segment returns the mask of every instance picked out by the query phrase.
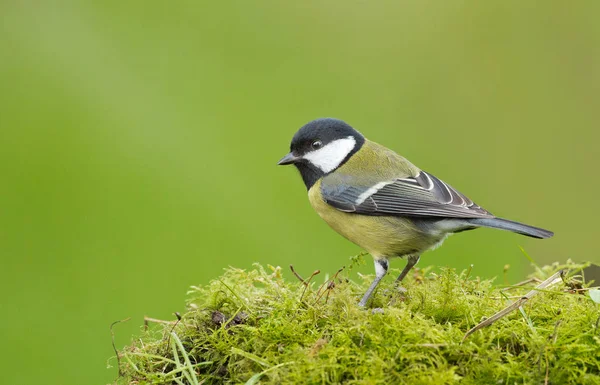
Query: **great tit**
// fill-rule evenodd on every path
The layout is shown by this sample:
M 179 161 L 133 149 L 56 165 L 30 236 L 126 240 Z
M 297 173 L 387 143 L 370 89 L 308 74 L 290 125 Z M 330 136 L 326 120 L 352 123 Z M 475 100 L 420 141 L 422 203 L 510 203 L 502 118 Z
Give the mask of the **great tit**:
M 548 238 L 553 236 L 553 232 L 543 229 L 496 217 L 445 182 L 422 170 L 390 149 L 369 140 L 345 122 L 330 117 L 312 121 L 301 127 L 293 137 L 289 153 L 279 161 L 279 165 L 294 164 L 299 171 L 308 191 L 309 201 L 318 214 L 336 231 L 371 254 L 375 262 L 376 277 L 358 304 L 364 307 L 380 281 L 387 272 L 390 258 L 407 256 L 407 264 L 395 282 L 400 282 L 418 261 L 422 253 L 441 244 L 448 235 L 467 230 L 484 227 L 506 230 L 536 238 Z

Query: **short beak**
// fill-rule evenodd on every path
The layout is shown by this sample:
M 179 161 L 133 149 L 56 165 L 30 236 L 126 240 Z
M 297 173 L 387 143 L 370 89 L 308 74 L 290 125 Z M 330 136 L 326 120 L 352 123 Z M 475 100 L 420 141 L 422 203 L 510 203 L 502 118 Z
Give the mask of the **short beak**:
M 296 156 L 291 152 L 290 152 L 281 159 L 278 163 L 278 165 L 287 165 L 295 163 L 301 159 L 301 158 Z

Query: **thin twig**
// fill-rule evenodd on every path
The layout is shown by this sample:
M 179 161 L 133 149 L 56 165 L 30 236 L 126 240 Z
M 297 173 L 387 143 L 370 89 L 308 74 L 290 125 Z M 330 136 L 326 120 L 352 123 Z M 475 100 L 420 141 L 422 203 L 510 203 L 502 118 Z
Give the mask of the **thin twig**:
M 175 321 L 170 331 L 169 332 L 167 340 L 167 348 L 170 344 L 170 337 L 178 323 L 182 320 L 182 318 L 179 312 L 175 312 L 174 314 L 177 318 L 177 321 Z
M 307 280 L 305 286 L 305 287 L 301 296 L 300 301 L 302 301 L 305 294 L 309 285 L 309 284 L 316 275 L 320 274 L 320 270 L 315 270 Z
M 599 288 L 595 287 L 576 289 L 565 289 L 558 291 L 551 291 L 535 288 L 539 292 L 546 292 L 556 294 L 573 294 L 576 292 L 581 292 L 588 291 L 593 289 L 597 289 Z M 504 295 L 501 297 L 489 297 L 489 299 L 494 300 L 509 299 L 513 299 L 520 298 L 523 296 L 517 295 L 510 296 Z M 502 293 L 505 290 L 501 290 Z
M 334 275 L 327 286 L 327 293 L 325 301 L 326 304 L 328 301 L 329 295 L 331 291 L 335 288 L 335 280 L 340 273 L 345 269 L 345 266 L 342 266 Z M 319 300 L 318 298 L 317 301 Z
M 174 325 L 181 321 L 180 320 L 176 320 L 172 321 L 162 320 L 145 316 L 144 317 L 144 323 L 147 327 L 150 322 L 165 325 Z M 182 326 L 183 325 L 187 328 L 193 327 L 193 325 L 188 323 L 182 323 Z M 179 313 L 175 313 L 177 317 L 177 315 Z
M 520 282 L 513 285 L 511 285 L 508 287 L 503 288 L 501 291 L 506 291 L 534 282 L 539 284 L 539 283 L 543 282 L 539 279 L 534 277 Z
M 301 281 L 301 283 L 307 286 L 307 284 L 303 278 L 296 272 L 293 266 L 293 265 L 290 264 L 290 269 L 294 275 L 295 275 L 297 279 Z
M 463 338 L 462 343 L 465 339 L 476 331 L 493 323 L 521 306 L 528 300 L 539 293 L 539 291 L 544 289 L 562 280 L 565 270 L 560 270 L 534 288 L 518 300 L 489 318 L 483 321 L 468 331 Z
M 113 328 L 115 325 L 120 323 L 129 321 L 132 317 L 127 317 L 127 318 L 113 322 L 110 326 L 111 337 L 112 345 L 114 351 L 117 359 L 118 372 L 118 376 L 122 376 L 123 374 L 120 363 L 120 355 L 116 347 L 115 342 L 115 336 Z
M 319 297 L 320 299 L 320 294 L 323 288 L 328 282 L 327 280 L 326 282 L 325 282 L 321 285 L 320 286 L 316 294 L 317 300 L 316 299 L 315 303 L 318 302 Z
M 325 291 L 328 291 L 334 288 L 335 286 L 334 280 L 337 276 L 345 267 L 340 268 L 330 280 L 323 283 L 319 288 L 316 294 L 317 300 L 316 298 L 315 303 L 319 301 L 321 297 L 325 294 Z M 326 287 L 326 288 L 321 294 L 321 292 L 324 287 Z
M 170 321 L 157 319 L 145 316 L 144 317 L 144 322 L 150 322 L 168 325 L 172 325 L 178 323 L 176 322 L 180 322 L 178 320 L 174 321 Z

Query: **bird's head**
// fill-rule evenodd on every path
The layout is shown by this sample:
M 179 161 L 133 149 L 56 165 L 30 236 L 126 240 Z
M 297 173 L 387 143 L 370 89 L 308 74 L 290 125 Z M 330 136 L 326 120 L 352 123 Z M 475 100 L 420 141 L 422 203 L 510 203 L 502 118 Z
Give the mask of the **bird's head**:
M 294 164 L 299 170 L 308 189 L 321 177 L 335 170 L 343 164 L 356 152 L 361 148 L 365 141 L 364 136 L 359 132 L 343 121 L 331 118 L 323 118 L 309 122 L 298 130 L 292 140 L 289 153 L 278 162 L 279 165 L 285 165 Z

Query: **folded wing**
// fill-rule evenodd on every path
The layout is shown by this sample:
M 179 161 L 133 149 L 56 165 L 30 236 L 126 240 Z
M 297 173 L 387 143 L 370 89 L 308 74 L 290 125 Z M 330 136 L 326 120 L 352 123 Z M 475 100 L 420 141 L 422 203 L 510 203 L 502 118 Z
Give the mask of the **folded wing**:
M 395 179 L 368 186 L 362 186 L 347 179 L 342 181 L 327 177 L 321 182 L 321 192 L 324 200 L 332 206 L 342 211 L 366 215 L 393 216 L 434 217 L 447 218 L 494 218 L 492 214 L 479 206 L 463 194 L 429 173 L 421 171 L 415 176 Z

